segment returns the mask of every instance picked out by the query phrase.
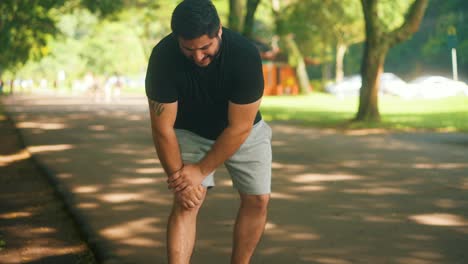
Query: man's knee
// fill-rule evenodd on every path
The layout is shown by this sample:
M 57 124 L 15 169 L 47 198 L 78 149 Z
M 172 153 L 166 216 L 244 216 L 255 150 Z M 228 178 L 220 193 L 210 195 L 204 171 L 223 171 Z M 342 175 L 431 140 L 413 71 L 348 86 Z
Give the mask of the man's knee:
M 198 212 L 202 205 L 205 199 L 206 195 L 206 189 L 201 189 L 201 199 L 196 203 L 191 202 L 187 203 L 187 202 L 177 198 L 175 194 L 173 201 L 173 211 L 176 212 L 186 214 L 195 214 Z
M 270 197 L 269 193 L 264 195 L 241 195 L 241 206 L 244 207 L 250 208 L 263 211 L 263 210 L 267 210 Z

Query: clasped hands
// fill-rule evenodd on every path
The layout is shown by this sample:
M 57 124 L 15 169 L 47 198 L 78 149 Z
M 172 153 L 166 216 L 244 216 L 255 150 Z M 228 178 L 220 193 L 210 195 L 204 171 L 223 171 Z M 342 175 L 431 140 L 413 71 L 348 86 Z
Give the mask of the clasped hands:
M 194 208 L 202 202 L 204 188 L 201 184 L 204 178 L 204 176 L 200 168 L 197 164 L 185 164 L 182 168 L 169 176 L 167 181 L 169 189 L 173 191 L 176 197 L 176 199 L 183 207 L 187 209 Z

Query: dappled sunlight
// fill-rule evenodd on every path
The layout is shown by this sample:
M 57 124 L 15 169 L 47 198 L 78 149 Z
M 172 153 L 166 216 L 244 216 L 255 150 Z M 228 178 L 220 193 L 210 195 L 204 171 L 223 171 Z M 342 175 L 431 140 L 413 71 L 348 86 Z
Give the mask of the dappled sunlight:
M 104 152 L 111 154 L 123 154 L 132 155 L 136 155 L 140 154 L 140 151 L 135 149 L 135 147 L 134 145 L 124 144 L 118 144 L 114 146 L 113 145 L 112 149 L 107 150 Z
M 58 173 L 57 176 L 58 178 L 63 179 L 69 179 L 73 177 L 73 174 L 69 173 Z
M 101 134 L 96 134 L 89 136 L 92 138 L 98 140 L 109 140 L 115 138 L 115 134 L 108 133 L 104 134 L 105 133 L 99 133 Z
M 139 159 L 134 162 L 138 164 L 142 164 L 146 165 L 148 164 L 152 164 L 157 165 L 155 164 L 160 164 L 159 160 L 154 158 L 149 158 L 151 159 Z
M 33 154 L 47 152 L 55 152 L 73 149 L 74 147 L 73 145 L 67 144 L 60 144 L 56 145 L 45 145 L 33 146 L 29 146 L 27 147 L 28 151 L 32 153 Z
M 162 181 L 155 178 L 143 177 L 140 178 L 130 178 L 118 179 L 117 183 L 118 182 L 125 184 L 138 185 L 143 185 L 155 183 L 161 182 Z
M 455 244 L 467 243 L 468 227 L 467 202 L 464 198 L 468 189 L 466 145 L 459 143 L 468 141 L 465 135 L 440 135 L 420 133 L 388 133 L 372 129 L 348 131 L 317 129 L 285 122 L 271 123 L 273 131 L 272 193 L 265 232 L 253 263 L 297 263 L 336 264 L 389 262 L 394 263 L 459 263 L 464 253 Z M 57 179 L 72 195 L 74 204 L 93 230 L 97 231 L 98 239 L 108 243 L 110 252 L 125 260 L 143 263 L 147 260 L 163 264 L 165 236 L 167 219 L 173 200 L 173 193 L 167 189 L 166 176 L 152 144 L 146 105 L 146 97 L 128 108 L 117 105 L 100 105 L 84 101 L 82 105 L 37 107 L 26 106 L 11 116 L 27 125 L 45 123 L 64 124 L 64 130 L 20 128 L 43 162 L 57 174 Z M 194 263 L 213 263 L 225 257 L 227 263 L 231 249 L 232 230 L 239 205 L 239 194 L 233 186 L 225 167 L 218 169 L 215 177 L 216 187 L 210 190 L 198 219 L 199 226 Z M 30 208 L 11 214 L 0 215 L 0 220 L 13 222 L 38 213 Z M 27 151 L 7 156 L 10 160 L 27 158 Z M 22 199 L 19 193 L 6 198 Z M 6 156 L 0 156 L 0 162 L 6 162 Z M 7 106 L 17 111 L 17 105 Z M 44 234 L 55 230 L 43 229 Z
M 291 181 L 297 183 L 312 183 L 317 182 L 336 181 L 347 181 L 360 180 L 364 178 L 362 176 L 343 174 L 322 174 L 306 173 L 308 174 L 297 175 L 299 176 L 292 177 Z
M 113 211 L 133 211 L 139 208 L 137 207 L 139 206 L 133 205 L 117 205 L 112 208 Z
M 413 168 L 420 169 L 445 169 L 449 170 L 454 169 L 463 169 L 468 168 L 468 162 L 466 163 L 416 163 L 412 165 Z
M 389 132 L 389 131 L 385 129 L 375 128 L 370 128 L 368 129 L 361 129 L 351 130 L 347 130 L 343 133 L 346 135 L 353 136 L 364 136 L 369 135 L 384 134 L 388 134 Z
M 358 194 L 379 195 L 407 195 L 412 194 L 412 192 L 401 188 L 387 187 L 375 187 L 371 188 L 353 189 L 344 190 L 343 193 Z
M 462 204 L 458 201 L 456 201 L 448 199 L 439 199 L 434 201 L 434 205 L 435 205 L 440 208 L 447 209 L 453 209 L 459 207 L 461 207 Z M 465 205 L 468 201 L 464 201 L 465 203 Z
M 47 243 L 51 241 L 43 240 L 45 241 L 33 241 L 38 244 L 30 245 L 26 245 L 18 250 L 21 252 L 21 263 L 46 263 L 41 260 L 55 256 L 67 255 L 72 254 L 77 254 L 86 250 L 85 245 L 71 246 L 48 246 Z M 7 251 L 1 255 L 2 263 L 17 263 L 18 257 L 18 252 L 13 251 L 10 253 Z
M 162 168 L 140 168 L 135 170 L 135 172 L 139 174 L 150 174 L 152 175 L 157 174 L 164 173 L 164 169 Z
M 19 128 L 29 128 L 27 129 L 35 128 L 45 130 L 58 130 L 68 128 L 66 124 L 60 123 L 45 123 L 27 122 L 19 122 L 15 125 Z
M 140 194 L 132 193 L 109 193 L 111 194 L 107 194 L 99 195 L 99 200 L 106 202 L 113 203 L 120 203 L 138 200 L 140 200 L 142 196 Z
M 12 163 L 15 162 L 28 159 L 31 157 L 30 153 L 24 149 L 23 149 L 18 152 L 14 154 L 6 155 L 0 155 L 0 166 L 7 166 Z
M 376 223 L 399 223 L 403 222 L 399 219 L 389 216 L 373 215 L 365 215 L 364 217 L 363 215 L 363 220 L 367 222 Z
M 160 193 L 156 193 L 152 188 L 148 190 L 141 190 L 137 192 L 118 192 L 103 194 L 99 194 L 96 198 L 100 201 L 109 203 L 116 204 L 131 202 L 146 202 L 161 205 L 170 205 L 172 202 L 172 195 L 161 195 Z M 115 185 L 120 187 L 122 183 Z M 128 185 L 127 183 L 123 185 Z M 169 189 L 167 192 L 169 193 Z
M 161 241 L 145 238 L 145 236 L 149 234 L 152 235 L 166 232 L 163 227 L 155 227 L 156 225 L 160 225 L 161 221 L 160 218 L 148 217 L 139 220 L 129 221 L 110 227 L 102 229 L 99 233 L 106 238 L 114 240 L 118 240 L 119 243 L 128 245 L 146 247 L 158 247 L 163 245 Z
M 216 181 L 216 186 L 231 187 L 233 186 L 232 180 L 218 180 L 220 181 Z
M 285 141 L 273 140 L 272 143 L 272 147 L 279 147 L 286 146 L 289 144 Z
M 48 234 L 53 233 L 58 231 L 54 228 L 48 227 L 36 227 L 38 228 L 33 228 L 29 229 L 29 232 L 39 234 Z
M 272 255 L 281 254 L 289 250 L 290 250 L 290 248 L 285 246 L 278 246 L 274 247 L 270 247 L 262 249 L 259 250 L 259 253 L 263 255 Z
M 296 171 L 302 171 L 306 169 L 306 167 L 305 165 L 291 164 L 287 164 L 275 162 L 272 162 L 272 169 L 283 169 L 289 171 L 287 172 Z
M 91 125 L 87 127 L 89 128 L 88 129 L 92 131 L 104 131 L 108 128 L 104 125 Z
M 316 257 L 318 258 L 311 257 L 307 257 L 302 259 L 309 261 L 313 261 L 319 264 L 353 264 L 353 262 L 346 260 L 338 258 L 326 257 Z
M 85 202 L 77 204 L 77 207 L 83 209 L 95 209 L 99 207 L 100 205 L 97 203 L 86 203 Z
M 22 211 L 24 212 L 12 212 L 1 214 L 0 215 L 0 219 L 14 219 L 30 217 L 33 215 L 31 212 L 26 212 Z
M 468 220 L 461 216 L 456 215 L 452 214 L 436 213 L 432 213 L 434 214 L 427 214 L 413 215 L 409 216 L 409 219 L 419 224 L 425 225 L 438 226 L 451 226 L 455 227 L 460 226 L 468 226 Z
M 79 186 L 74 188 L 73 191 L 77 193 L 84 193 L 82 194 L 94 193 L 99 192 L 101 189 L 101 187 L 97 186 Z
M 292 200 L 298 200 L 301 198 L 298 196 L 280 192 L 272 192 L 271 194 L 271 198 L 275 199 Z
M 348 160 L 346 161 L 342 161 L 340 165 L 344 167 L 351 168 L 358 168 L 363 166 L 363 162 L 360 160 Z
M 314 192 L 323 191 L 327 190 L 327 188 L 323 186 L 315 185 L 305 185 L 307 186 L 303 186 L 289 187 L 288 190 L 294 192 Z
M 409 239 L 410 239 L 422 242 L 427 241 L 431 241 L 435 239 L 433 236 L 421 234 L 411 234 L 404 236 L 407 237 Z
M 467 191 L 468 191 L 468 179 L 465 179 L 461 185 L 460 184 L 459 188 L 464 190 Z
M 130 238 L 123 240 L 122 240 L 119 242 L 125 245 L 140 247 L 160 247 L 164 246 L 164 243 L 158 240 L 151 239 L 145 238 L 139 237 L 141 238 Z
M 415 251 L 417 252 L 412 252 L 406 257 L 399 258 L 397 259 L 397 263 L 406 264 L 433 264 L 442 263 L 443 256 L 439 253 L 431 251 Z
M 145 119 L 140 115 L 132 115 L 128 117 L 127 120 L 132 121 L 140 121 Z

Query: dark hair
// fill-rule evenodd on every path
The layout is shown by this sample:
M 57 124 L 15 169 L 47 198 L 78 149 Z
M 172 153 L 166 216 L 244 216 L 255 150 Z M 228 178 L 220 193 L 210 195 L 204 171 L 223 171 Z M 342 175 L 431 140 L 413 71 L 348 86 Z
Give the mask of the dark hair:
M 211 38 L 213 38 L 217 35 L 220 25 L 220 20 L 216 8 L 210 0 L 184 0 L 176 7 L 172 15 L 171 26 L 174 36 L 189 40 L 194 39 L 206 34 Z

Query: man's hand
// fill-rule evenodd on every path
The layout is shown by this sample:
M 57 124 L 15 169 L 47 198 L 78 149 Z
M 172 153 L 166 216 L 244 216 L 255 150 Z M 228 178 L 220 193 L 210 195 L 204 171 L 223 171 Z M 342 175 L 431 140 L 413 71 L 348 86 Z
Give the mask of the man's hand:
M 175 193 L 176 197 L 176 201 L 180 204 L 186 209 L 191 209 L 201 204 L 202 201 L 204 196 L 203 193 L 205 188 L 201 185 L 199 185 L 196 187 L 189 186 L 182 191 Z
M 189 187 L 196 187 L 200 186 L 203 180 L 207 176 L 202 173 L 200 168 L 197 164 L 186 164 L 182 169 L 173 174 L 169 176 L 167 181 L 168 185 L 168 188 L 172 190 L 173 192 L 178 193 L 184 190 Z

